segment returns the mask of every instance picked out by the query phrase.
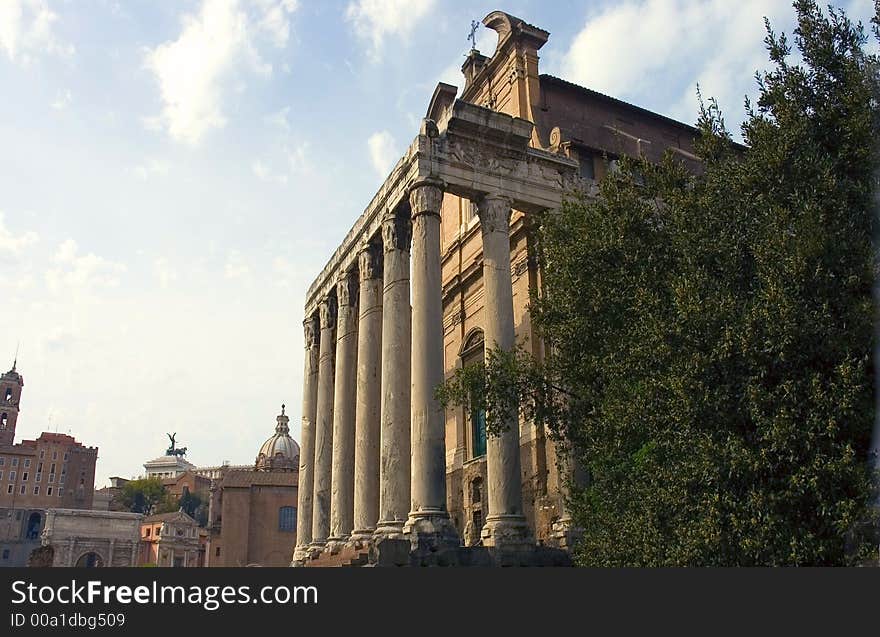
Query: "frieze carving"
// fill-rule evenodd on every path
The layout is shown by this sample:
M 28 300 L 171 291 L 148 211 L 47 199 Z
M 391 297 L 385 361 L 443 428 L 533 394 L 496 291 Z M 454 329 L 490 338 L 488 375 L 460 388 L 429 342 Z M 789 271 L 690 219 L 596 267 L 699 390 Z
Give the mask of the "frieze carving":
M 305 344 L 306 349 L 310 349 L 319 345 L 320 335 L 319 320 L 317 316 L 312 316 L 307 318 L 303 321 Z
M 477 212 L 480 218 L 481 227 L 484 232 L 493 232 L 497 230 L 508 231 L 511 214 L 511 200 L 505 197 L 490 195 L 482 198 L 477 204 Z
M 422 214 L 433 214 L 439 216 L 443 197 L 443 191 L 437 184 L 427 183 L 416 184 L 410 191 L 409 197 L 411 208 L 411 213 L 413 218 Z
M 523 258 L 512 266 L 511 273 L 513 278 L 519 277 L 528 270 L 529 264 L 528 258 Z
M 447 151 L 452 159 L 469 167 L 482 172 L 487 172 L 505 176 L 526 175 L 526 153 L 522 151 L 514 151 L 498 147 L 493 147 L 488 144 L 465 138 L 453 137 L 448 140 Z
M 335 326 L 337 311 L 336 296 L 328 296 L 323 299 L 319 305 L 320 323 L 321 329 L 333 329 Z
M 411 221 L 404 215 L 391 213 L 382 219 L 382 231 L 383 245 L 385 253 L 395 250 L 409 252 L 411 241 Z
M 359 287 L 357 281 L 357 277 L 352 273 L 348 272 L 341 275 L 337 281 L 337 297 L 339 306 L 356 306 L 358 302 L 358 297 Z
M 372 279 L 381 279 L 383 275 L 383 260 L 382 245 L 375 241 L 372 241 L 363 248 L 359 255 L 359 269 L 361 282 Z

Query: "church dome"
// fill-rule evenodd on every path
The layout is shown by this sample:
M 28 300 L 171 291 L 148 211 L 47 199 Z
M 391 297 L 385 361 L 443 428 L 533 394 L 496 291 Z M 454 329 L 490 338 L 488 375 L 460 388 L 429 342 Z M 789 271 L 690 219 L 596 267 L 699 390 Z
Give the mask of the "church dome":
M 286 406 L 282 405 L 282 412 L 277 418 L 275 434 L 265 441 L 259 451 L 255 464 L 255 468 L 262 471 L 281 470 L 293 471 L 298 468 L 300 449 L 299 445 L 289 434 L 288 417 L 284 414 Z

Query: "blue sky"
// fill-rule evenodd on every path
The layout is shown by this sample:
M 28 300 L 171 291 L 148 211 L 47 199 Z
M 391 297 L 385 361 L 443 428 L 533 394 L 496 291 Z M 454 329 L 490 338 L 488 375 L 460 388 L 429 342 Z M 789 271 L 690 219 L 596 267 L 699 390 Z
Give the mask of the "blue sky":
M 110 475 L 139 475 L 144 461 L 161 454 L 172 431 L 196 464 L 251 463 L 261 442 L 272 433 L 281 402 L 287 403 L 294 436 L 298 438 L 302 375 L 302 312 L 305 290 L 415 134 L 437 80 L 458 84 L 470 21 L 499 8 L 548 30 L 552 36 L 541 52 L 541 69 L 693 124 L 696 112 L 695 85 L 718 97 L 733 126 L 742 118 L 742 96 L 754 90 L 753 73 L 765 64 L 762 16 L 770 16 L 777 30 L 792 31 L 793 13 L 786 0 L 683 0 L 455 2 L 436 0 L 192 0 L 177 2 L 89 0 L 0 0 L 0 299 L 0 361 L 6 370 L 20 341 L 19 369 L 26 379 L 17 439 L 56 429 L 100 448 L 96 480 L 101 487 Z M 841 1 L 851 16 L 867 22 L 874 4 L 869 0 Z M 478 48 L 487 55 L 494 49 L 495 33 L 478 31 Z

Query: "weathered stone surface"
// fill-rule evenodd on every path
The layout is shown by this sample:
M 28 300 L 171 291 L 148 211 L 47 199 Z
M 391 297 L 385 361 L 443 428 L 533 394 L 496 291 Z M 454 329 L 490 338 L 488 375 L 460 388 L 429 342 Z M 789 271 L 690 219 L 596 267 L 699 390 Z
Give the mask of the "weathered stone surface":
M 310 546 L 322 548 L 329 534 L 332 461 L 332 436 L 333 432 L 335 345 L 336 301 L 335 295 L 326 298 L 319 307 L 321 328 L 315 433 L 314 483 L 312 507 L 312 536 Z

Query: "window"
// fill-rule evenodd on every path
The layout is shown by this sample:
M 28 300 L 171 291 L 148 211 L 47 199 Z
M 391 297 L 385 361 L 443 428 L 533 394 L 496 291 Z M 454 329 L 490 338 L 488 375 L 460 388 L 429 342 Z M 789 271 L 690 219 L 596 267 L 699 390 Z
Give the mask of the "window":
M 24 467 L 26 467 L 26 468 L 30 467 L 31 462 L 29 458 L 26 458 L 24 461 Z
M 45 454 L 45 450 L 40 450 L 39 458 L 42 459 L 44 458 Z M 41 464 L 42 466 L 42 463 Z
M 37 473 L 35 479 L 36 482 L 41 482 L 42 473 Z
M 481 509 L 475 509 L 473 513 L 472 519 L 474 528 L 478 531 L 483 528 L 483 520 L 482 513 Z
M 2 555 L 2 559 L 4 560 L 8 560 L 9 559 L 10 551 L 9 549 L 3 549 Z
M 37 471 L 40 472 L 44 471 L 43 470 L 43 464 L 41 461 L 38 465 Z M 43 453 L 41 450 L 41 458 Z
M 61 484 L 63 485 L 65 482 L 65 478 L 66 476 L 62 474 L 61 476 L 60 483 Z
M 595 169 L 593 155 L 588 152 L 582 152 L 579 157 L 579 169 L 580 177 L 591 180 L 595 180 Z
M 7 387 L 5 391 L 5 399 L 6 401 L 10 401 L 12 397 L 13 392 L 11 387 Z
M 34 486 L 33 491 L 33 495 L 39 495 L 40 491 L 40 487 L 38 486 Z
M 0 481 L 2 481 L 3 476 L 3 472 L 1 469 L 0 471 Z
M 475 504 L 482 502 L 482 477 L 475 477 L 471 484 L 471 503 Z
M 53 474 L 56 472 L 56 463 L 53 462 L 50 466 L 50 473 Z
M 146 527 L 144 533 L 145 537 L 149 537 L 151 534 L 151 527 Z
M 49 486 L 48 488 L 47 486 L 47 494 L 48 496 L 52 496 L 53 494 L 53 487 Z
M 221 547 L 219 546 L 217 546 L 215 550 L 215 556 L 219 557 L 220 555 Z
M 26 482 L 28 479 L 28 472 L 23 472 L 22 475 L 22 482 Z
M 53 451 L 52 458 L 52 460 L 57 460 L 57 451 Z M 54 469 L 53 470 L 54 472 Z
M 7 413 L 3 413 L 0 417 L 0 430 L 5 430 L 7 427 L 8 421 L 8 417 Z
M 486 415 L 483 409 L 473 409 L 467 416 L 470 441 L 470 458 L 476 458 L 486 454 Z M 460 354 L 461 363 L 463 367 L 484 361 L 484 336 L 482 330 L 474 330 L 467 338 Z
M 7 494 L 12 494 L 14 486 L 13 484 L 9 484 L 7 488 Z
M 19 463 L 19 461 L 18 457 L 13 457 L 12 460 L 12 465 L 13 467 L 17 467 Z
M 279 509 L 279 531 L 295 531 L 296 523 L 296 508 L 292 506 L 284 506 Z
M 26 492 L 26 485 L 23 485 L 23 483 L 20 487 L 20 495 L 24 495 Z
M 54 473 L 50 473 L 49 478 L 49 483 L 54 483 L 55 481 L 55 475 Z
M 66 462 L 68 459 L 69 453 L 67 452 L 65 452 L 63 458 L 64 461 Z
M 9 474 L 9 480 L 14 482 L 16 479 L 17 473 L 15 470 L 11 470 Z
M 0 467 L 4 466 L 5 464 L 5 457 L 1 456 L 0 457 Z

